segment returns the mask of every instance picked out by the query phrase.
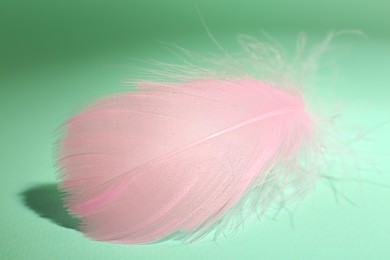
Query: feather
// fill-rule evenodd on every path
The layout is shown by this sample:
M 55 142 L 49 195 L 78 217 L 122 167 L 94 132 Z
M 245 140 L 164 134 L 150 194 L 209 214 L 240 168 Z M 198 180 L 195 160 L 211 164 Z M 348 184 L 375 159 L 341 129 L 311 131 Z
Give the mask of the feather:
M 60 187 L 66 194 L 65 203 L 70 212 L 81 219 L 81 231 L 91 239 L 120 243 L 140 244 L 154 242 L 172 238 L 187 241 L 193 241 L 214 230 L 216 236 L 239 227 L 254 213 L 263 213 L 274 205 L 283 205 L 302 196 L 316 184 L 320 174 L 317 168 L 323 146 L 319 140 L 316 119 L 307 111 L 305 102 L 300 93 L 281 76 L 279 86 L 275 75 L 282 71 L 287 76 L 280 53 L 272 47 L 251 41 L 246 50 L 257 55 L 249 55 L 257 65 L 253 68 L 271 74 L 271 79 L 263 80 L 242 73 L 240 63 L 225 63 L 243 77 L 235 77 L 234 73 L 220 78 L 219 71 L 172 66 L 167 68 L 176 82 L 137 81 L 138 90 L 125 92 L 107 97 L 89 106 L 64 124 L 65 131 L 59 142 L 57 163 L 61 171 Z M 273 54 L 273 66 L 266 69 L 258 61 Z M 302 63 L 302 71 L 309 67 Z
M 68 208 L 83 220 L 82 232 L 95 239 L 123 243 L 145 243 L 162 239 L 177 232 L 187 234 L 202 233 L 220 220 L 223 215 L 231 210 L 251 188 L 264 183 L 278 164 L 293 167 L 297 156 L 310 141 L 312 126 L 310 116 L 306 113 L 302 99 L 297 95 L 285 92 L 263 82 L 252 79 L 229 81 L 209 79 L 189 82 L 180 86 L 169 84 L 144 83 L 137 92 L 123 93 L 98 102 L 67 122 L 67 132 L 64 138 L 59 163 L 63 170 L 63 181 L 60 187 L 68 193 Z M 278 175 L 279 181 L 288 176 Z

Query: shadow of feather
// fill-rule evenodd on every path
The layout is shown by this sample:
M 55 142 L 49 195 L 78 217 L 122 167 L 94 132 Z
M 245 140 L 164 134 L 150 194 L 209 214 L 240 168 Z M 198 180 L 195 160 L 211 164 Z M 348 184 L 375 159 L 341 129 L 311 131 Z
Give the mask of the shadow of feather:
M 76 230 L 79 230 L 79 220 L 68 213 L 66 209 L 63 205 L 62 198 L 62 193 L 58 189 L 56 184 L 41 184 L 27 189 L 20 194 L 22 198 L 24 205 L 31 209 L 41 217 L 48 219 L 52 222 L 60 226 Z

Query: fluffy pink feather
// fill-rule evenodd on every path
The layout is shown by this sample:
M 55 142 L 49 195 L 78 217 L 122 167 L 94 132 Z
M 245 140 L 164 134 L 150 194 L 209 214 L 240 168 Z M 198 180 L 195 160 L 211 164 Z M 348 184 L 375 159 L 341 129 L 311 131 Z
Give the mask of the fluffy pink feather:
M 66 131 L 60 146 L 58 164 L 62 171 L 61 187 L 67 194 L 66 203 L 70 210 L 82 220 L 81 230 L 92 239 L 123 243 L 147 243 L 175 236 L 185 239 L 196 239 L 216 226 L 223 228 L 231 224 L 236 225 L 235 216 L 240 215 L 245 218 L 250 213 L 260 207 L 266 208 L 282 194 L 285 200 L 292 196 L 299 196 L 318 175 L 311 173 L 307 164 L 313 135 L 313 123 L 305 108 L 305 104 L 298 94 L 277 88 L 263 81 L 248 78 L 237 80 L 199 79 L 179 84 L 146 82 L 138 84 L 139 90 L 111 96 L 92 105 L 65 123 Z

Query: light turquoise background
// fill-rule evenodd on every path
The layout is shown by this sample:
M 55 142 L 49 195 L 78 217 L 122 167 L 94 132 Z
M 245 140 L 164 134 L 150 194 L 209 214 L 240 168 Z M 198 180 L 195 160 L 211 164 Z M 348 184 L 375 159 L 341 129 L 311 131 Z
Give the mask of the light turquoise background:
M 353 1 L 224 1 L 220 0 L 176 1 L 124 1 L 89 1 L 83 0 L 57 1 L 39 0 L 33 1 L 1 0 L 0 8 L 0 259 L 357 259 L 390 259 L 390 225 L 389 124 L 381 124 L 390 118 L 390 4 L 386 1 L 373 0 Z M 138 60 L 153 59 L 167 61 L 175 60 L 161 42 L 176 43 L 188 49 L 205 54 L 217 51 L 200 20 L 197 9 L 199 9 L 216 38 L 228 49 L 236 50 L 235 35 L 242 33 L 258 35 L 260 29 L 266 30 L 291 50 L 298 31 L 306 31 L 311 42 L 316 42 L 332 29 L 357 29 L 367 33 L 367 38 L 347 36 L 336 39 L 326 64 L 319 67 L 318 96 L 324 103 L 337 107 L 346 122 L 352 122 L 363 131 L 378 126 L 352 146 L 359 155 L 357 168 L 347 168 L 347 178 L 361 181 L 343 181 L 337 186 L 354 204 L 341 199 L 338 204 L 331 189 L 322 181 L 317 190 L 303 202 L 293 215 L 283 212 L 274 219 L 265 219 L 261 222 L 248 225 L 234 237 L 213 242 L 208 239 L 188 245 L 171 242 L 143 246 L 119 245 L 90 241 L 72 228 L 76 224 L 64 214 L 54 185 L 56 181 L 52 149 L 55 138 L 53 130 L 78 109 L 102 95 L 124 89 L 122 82 L 138 75 L 139 70 L 134 68 L 144 64 Z

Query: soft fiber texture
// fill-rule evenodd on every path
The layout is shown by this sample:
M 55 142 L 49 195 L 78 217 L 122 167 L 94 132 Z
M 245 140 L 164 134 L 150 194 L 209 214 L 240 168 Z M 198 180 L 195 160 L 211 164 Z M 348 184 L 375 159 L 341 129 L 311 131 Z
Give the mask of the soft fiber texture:
M 216 235 L 238 226 L 254 212 L 263 212 L 273 204 L 281 204 L 303 194 L 318 178 L 309 164 L 313 148 L 314 127 L 313 120 L 305 110 L 304 101 L 297 93 L 280 89 L 268 83 L 251 78 L 228 80 L 205 78 L 181 83 L 165 83 L 145 82 L 137 84 L 140 89 L 115 95 L 97 102 L 66 122 L 59 152 L 58 164 L 61 169 L 61 187 L 66 193 L 66 206 L 82 220 L 81 231 L 93 239 L 120 243 L 148 243 L 168 238 L 174 238 L 192 242 L 216 227 Z

